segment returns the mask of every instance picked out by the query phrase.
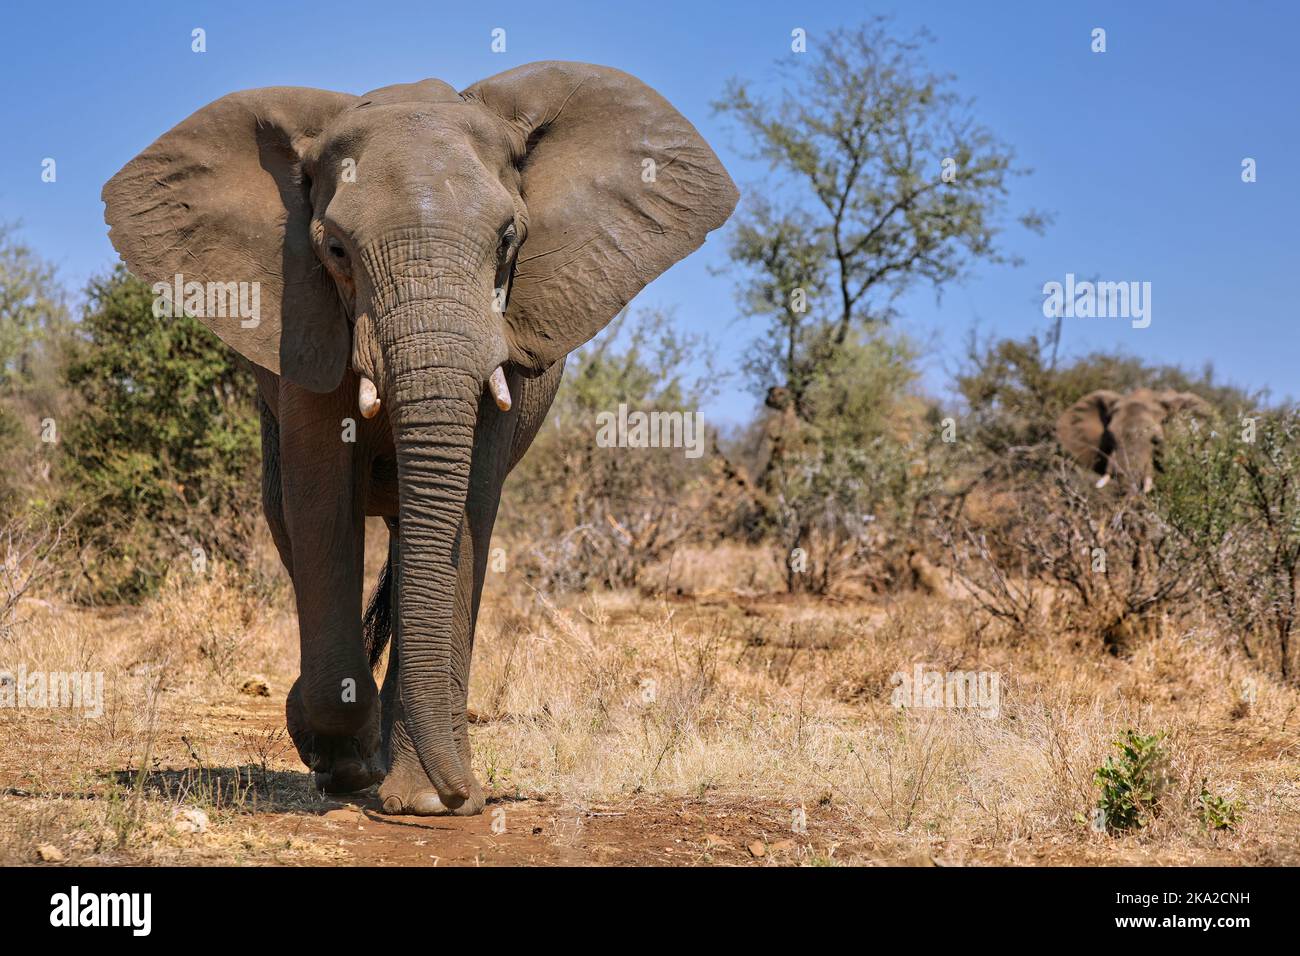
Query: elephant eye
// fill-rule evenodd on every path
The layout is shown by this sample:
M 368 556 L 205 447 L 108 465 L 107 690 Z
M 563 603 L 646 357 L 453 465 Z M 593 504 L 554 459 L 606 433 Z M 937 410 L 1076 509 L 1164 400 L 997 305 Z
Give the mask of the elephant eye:
M 502 233 L 498 251 L 498 262 L 504 262 L 511 250 L 515 242 L 517 235 L 516 225 L 512 222 L 505 227 Z
M 338 259 L 346 259 L 347 253 L 341 241 L 331 236 L 326 242 L 326 246 L 330 255 Z

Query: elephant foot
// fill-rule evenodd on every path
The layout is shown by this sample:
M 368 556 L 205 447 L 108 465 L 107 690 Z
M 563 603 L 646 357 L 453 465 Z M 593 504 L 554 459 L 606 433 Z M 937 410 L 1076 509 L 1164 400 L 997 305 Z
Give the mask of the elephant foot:
M 445 802 L 421 768 L 414 773 L 408 773 L 396 769 L 385 777 L 379 791 L 382 810 L 385 814 L 427 816 L 444 815 L 471 816 L 481 813 L 485 805 L 485 795 L 477 781 L 471 778 L 470 795 L 468 799 L 457 800 L 454 805 Z
M 384 779 L 383 767 L 379 764 L 377 752 L 368 757 L 364 755 L 358 741 L 354 738 L 343 739 L 317 737 L 317 743 L 323 752 L 316 755 L 316 762 L 311 765 L 316 786 L 324 792 L 337 794 L 358 792 L 368 789 Z
M 485 796 L 479 782 L 470 773 L 470 792 L 468 798 L 444 798 L 424 771 L 403 722 L 399 718 L 394 724 L 391 739 L 391 768 L 380 787 L 379 794 L 383 812 L 388 814 L 428 816 L 441 815 L 471 816 L 481 813 L 485 804 Z M 463 757 L 468 768 L 468 746 Z
M 371 721 L 361 736 L 330 735 L 316 732 L 310 726 L 298 692 L 300 686 L 295 682 L 286 702 L 286 720 L 289 733 L 304 764 L 313 772 L 315 785 L 322 791 L 339 794 L 363 791 L 383 781 L 384 769 L 380 749 L 377 721 Z

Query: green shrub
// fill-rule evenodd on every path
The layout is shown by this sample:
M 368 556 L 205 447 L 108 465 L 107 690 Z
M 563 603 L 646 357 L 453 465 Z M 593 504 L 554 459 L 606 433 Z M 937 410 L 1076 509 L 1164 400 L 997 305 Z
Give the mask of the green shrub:
M 896 559 L 916 537 L 920 504 L 937 492 L 952 457 L 942 442 L 934 410 L 909 390 L 916 376 L 913 351 L 902 338 L 883 334 L 850 332 L 807 384 L 799 403 L 802 411 L 780 405 L 779 390 L 769 398 L 770 414 L 764 430 L 767 454 L 756 481 L 763 495 L 766 528 L 787 575 L 789 590 L 827 593 L 851 571 L 862 570 L 871 558 Z
M 1120 755 L 1108 757 L 1102 767 L 1095 771 L 1094 779 L 1102 791 L 1097 805 L 1107 830 L 1117 832 L 1138 829 L 1148 824 L 1159 812 L 1160 801 L 1169 786 L 1168 755 L 1162 744 L 1165 734 L 1142 735 L 1129 728 L 1122 739 L 1114 743 Z
M 1211 793 L 1206 785 L 1207 781 L 1203 780 L 1198 799 L 1198 814 L 1203 824 L 1210 830 L 1234 830 L 1239 822 L 1242 811 L 1242 805 L 1240 801 L 1230 799 Z
M 150 289 L 119 266 L 110 276 L 92 281 L 81 329 L 83 338 L 66 372 L 66 382 L 79 399 L 79 409 L 62 429 L 67 505 L 75 513 L 74 530 L 83 551 L 82 597 L 134 601 L 156 589 L 171 563 L 242 557 L 259 510 L 260 423 L 255 405 L 256 385 L 247 370 L 238 369 L 235 354 L 193 318 L 156 318 Z

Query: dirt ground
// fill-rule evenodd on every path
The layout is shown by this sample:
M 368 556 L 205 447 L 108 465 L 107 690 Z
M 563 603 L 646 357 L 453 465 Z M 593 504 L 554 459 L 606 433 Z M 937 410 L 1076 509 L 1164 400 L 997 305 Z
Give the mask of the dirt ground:
M 204 807 L 204 832 L 193 833 L 184 811 L 146 827 L 151 862 L 192 865 L 221 864 L 460 866 L 525 865 L 761 865 L 767 863 L 830 863 L 852 837 L 829 806 L 813 808 L 804 815 L 805 832 L 793 832 L 790 809 L 774 802 L 713 795 L 668 799 L 638 795 L 606 803 L 580 804 L 513 792 L 492 791 L 484 815 L 468 818 L 383 815 L 374 793 L 341 797 L 319 794 L 284 738 L 283 700 L 242 695 L 232 704 L 208 704 L 170 716 L 151 756 L 152 769 L 142 774 L 136 766 L 100 762 L 83 750 L 74 755 L 86 764 L 68 774 L 143 793 L 146 804 Z M 34 817 L 28 851 L 4 862 L 64 862 L 66 846 L 78 864 L 139 864 L 141 858 L 110 824 L 102 833 L 85 833 L 84 815 L 96 816 L 94 804 L 117 799 L 98 785 L 52 790 L 44 774 L 25 773 L 6 764 L 0 814 L 12 821 Z M 222 738 L 272 744 L 270 765 L 209 766 L 197 752 Z M 233 827 L 223 840 L 211 838 L 216 820 Z M 64 859 L 42 860 L 39 847 L 54 847 Z
M 0 862 L 48 865 L 659 865 L 1300 864 L 1300 695 L 1192 628 L 1172 627 L 1124 660 L 1064 634 L 1013 640 L 995 635 L 958 596 L 914 593 L 817 601 L 722 582 L 717 570 L 758 559 L 730 551 L 681 560 L 676 573 L 693 588 L 548 597 L 498 581 L 485 600 L 471 688 L 474 769 L 491 794 L 486 813 L 473 819 L 383 816 L 373 793 L 342 800 L 317 793 L 284 731 L 284 696 L 297 671 L 297 635 L 284 591 L 251 592 L 232 568 L 173 582 L 144 607 L 95 609 L 33 601 L 0 666 L 105 673 L 103 712 L 90 718 L 67 708 L 0 710 Z M 1129 833 L 1098 832 L 1089 822 L 1099 797 L 1094 774 L 1126 728 L 1166 735 L 1168 785 L 1158 818 Z M 997 673 L 1003 690 L 998 714 L 893 706 L 894 677 L 917 667 Z M 1241 817 L 1232 829 L 1212 829 L 1197 812 L 1203 788 L 1238 803 Z M 749 570 L 723 577 L 754 581 Z

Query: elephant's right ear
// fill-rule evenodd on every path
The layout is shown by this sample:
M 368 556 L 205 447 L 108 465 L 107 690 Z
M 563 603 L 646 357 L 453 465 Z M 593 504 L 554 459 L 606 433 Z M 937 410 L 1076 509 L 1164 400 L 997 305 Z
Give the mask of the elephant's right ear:
M 1118 393 L 1108 390 L 1097 390 L 1085 396 L 1064 411 L 1057 420 L 1056 435 L 1063 448 L 1083 467 L 1098 474 L 1105 474 L 1110 450 L 1106 434 L 1107 426 L 1121 397 Z
M 110 239 L 132 272 L 146 282 L 181 288 L 186 301 L 172 303 L 177 312 L 183 305 L 228 344 L 255 363 L 313 391 L 329 392 L 339 384 L 350 352 L 347 318 L 335 289 L 315 255 L 310 238 L 310 184 L 300 170 L 303 151 L 333 117 L 358 99 L 352 95 L 302 88 L 279 87 L 233 93 L 201 109 L 162 136 L 117 173 L 102 190 Z

